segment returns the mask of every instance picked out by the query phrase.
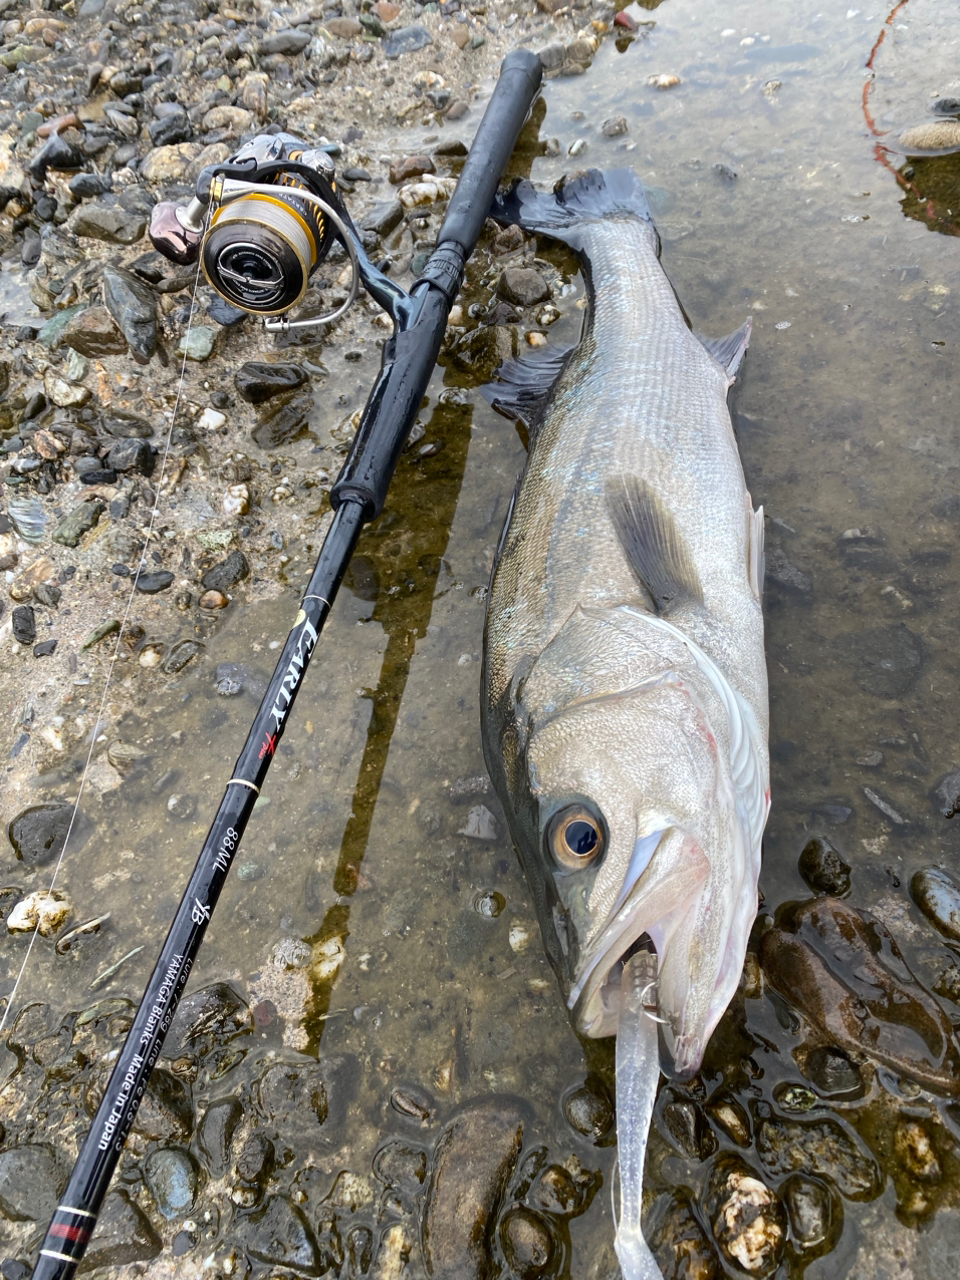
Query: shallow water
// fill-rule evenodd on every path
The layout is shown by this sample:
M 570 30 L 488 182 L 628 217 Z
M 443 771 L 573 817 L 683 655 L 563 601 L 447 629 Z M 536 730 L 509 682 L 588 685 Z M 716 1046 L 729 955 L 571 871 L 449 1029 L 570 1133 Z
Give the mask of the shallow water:
M 930 165 L 944 189 L 960 177 L 960 157 L 921 162 L 897 182 L 902 156 L 882 164 L 877 135 L 921 121 L 933 97 L 960 96 L 954 11 L 936 0 L 909 0 L 887 25 L 887 11 L 670 0 L 643 16 L 657 25 L 620 51 L 608 37 L 586 76 L 547 82 L 540 138 L 558 138 L 560 155 L 533 159 L 532 179 L 549 184 L 571 166 L 632 164 L 654 194 L 666 268 L 695 327 L 715 337 L 753 317 L 753 338 L 736 402 L 740 449 L 754 501 L 766 507 L 768 544 L 813 580 L 810 593 L 767 583 L 773 806 L 764 849 L 763 911 L 810 896 L 795 866 L 810 835 L 825 835 L 853 866 L 850 903 L 885 920 L 921 981 L 932 984 L 952 953 L 912 903 L 907 886 L 919 867 L 957 865 L 959 831 L 940 816 L 930 789 L 960 763 L 954 696 L 959 500 L 956 426 L 958 258 L 952 205 L 922 200 Z M 438 1119 L 418 1135 L 427 1146 L 458 1103 L 488 1092 L 516 1093 L 534 1104 L 537 1130 L 525 1139 L 601 1172 L 604 1186 L 569 1228 L 562 1274 L 604 1277 L 614 1268 L 609 1190 L 614 1150 L 592 1147 L 567 1128 L 558 1101 L 591 1071 L 612 1082 L 611 1045 L 583 1046 L 572 1032 L 539 942 L 529 898 L 484 774 L 478 727 L 478 686 L 485 583 L 523 448 L 514 428 L 488 408 L 467 375 L 448 366 L 436 373 L 422 420 L 439 453 L 403 456 L 385 515 L 365 533 L 244 843 L 190 984 L 229 981 L 254 1004 L 271 1001 L 279 1016 L 208 1096 L 239 1089 L 272 1053 L 353 1052 L 361 1067 L 345 1140 L 316 1167 L 365 1173 L 384 1136 L 408 1132 L 387 1101 L 398 1084 L 431 1092 Z M 139 674 L 130 695 L 140 711 L 114 727 L 151 759 L 91 813 L 61 872 L 81 921 L 110 909 L 110 926 L 63 957 L 37 947 L 20 993 L 66 1012 L 108 994 L 138 997 L 255 709 L 256 676 L 266 679 L 316 550 L 311 535 L 287 549 L 280 598 L 235 611 L 195 662 L 174 679 Z M 809 1277 L 932 1276 L 960 1241 L 955 1122 L 935 1097 L 878 1076 L 862 1103 L 823 1107 L 860 1130 L 887 1176 L 879 1198 L 845 1199 L 834 1249 L 806 1266 Z M 748 1108 L 772 1104 L 776 1085 L 802 1079 L 793 1056 L 807 1029 L 766 996 L 737 1000 L 689 1097 L 696 1102 L 725 1083 Z M 917 1210 L 888 1138 L 898 1110 L 929 1125 L 944 1173 Z M 919 639 L 920 672 L 899 685 L 864 667 L 865 634 L 905 627 Z M 648 1168 L 656 1194 L 681 1184 L 700 1196 L 707 1173 L 671 1146 L 661 1110 Z M 249 691 L 226 699 L 213 687 L 218 663 L 244 664 Z M 283 939 L 307 939 L 309 965 L 285 970 L 274 952 Z M 463 834 L 469 811 L 482 804 L 497 818 L 493 840 Z M 558 340 L 577 326 L 579 285 L 562 300 Z M 68 797 L 76 774 L 38 780 L 38 798 Z M 141 943 L 145 948 L 93 995 L 95 976 Z M 476 911 L 478 896 L 496 891 L 507 904 L 494 919 Z M 170 795 L 196 797 L 193 817 L 170 816 Z M 776 1275 L 800 1275 L 807 1257 L 789 1250 Z M 863 792 L 867 786 L 908 821 L 894 825 Z M 623 113 L 627 134 L 605 139 L 600 122 Z M 0 977 L 12 978 L 23 949 L 5 947 Z M 467 301 L 487 300 L 478 256 Z M 543 242 L 538 251 L 567 273 L 572 260 Z M 675 73 L 681 85 L 657 91 L 647 76 Z M 421 141 L 417 132 L 391 139 L 399 151 Z M 841 537 L 849 529 L 873 530 L 873 542 Z M 588 145 L 574 162 L 566 154 L 579 139 Z

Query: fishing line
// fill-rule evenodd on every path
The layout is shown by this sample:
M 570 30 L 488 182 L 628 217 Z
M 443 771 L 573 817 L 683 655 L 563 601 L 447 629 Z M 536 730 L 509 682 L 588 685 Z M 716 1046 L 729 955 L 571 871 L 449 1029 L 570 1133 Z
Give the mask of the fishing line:
M 131 588 L 121 620 L 113 653 L 110 657 L 107 675 L 91 736 L 90 744 L 64 840 L 45 895 L 48 899 L 55 887 L 67 850 L 76 819 L 103 721 L 103 716 L 122 642 L 137 590 L 137 580 L 145 565 L 147 554 L 150 549 L 159 509 L 161 491 L 169 457 L 173 428 L 177 420 L 184 388 L 189 338 L 196 309 L 196 299 L 199 286 L 200 266 L 198 261 L 192 293 L 184 343 L 184 352 L 174 405 L 163 447 L 160 470 L 140 558 L 132 578 Z M 4 1030 L 28 965 L 40 928 L 39 912 L 38 918 L 14 984 L 0 1018 L 0 1036 Z

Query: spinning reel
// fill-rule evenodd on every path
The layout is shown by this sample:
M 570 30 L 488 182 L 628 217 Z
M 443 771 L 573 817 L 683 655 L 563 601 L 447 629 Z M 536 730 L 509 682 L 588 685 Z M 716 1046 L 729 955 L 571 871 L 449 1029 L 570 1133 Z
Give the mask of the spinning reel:
M 205 278 L 223 299 L 242 310 L 265 317 L 266 329 L 275 330 L 324 324 L 341 316 L 357 297 L 361 274 L 352 224 L 336 190 L 334 164 L 326 151 L 309 145 L 287 133 L 255 136 L 224 162 L 204 169 L 198 178 L 195 197 L 185 207 L 167 201 L 154 207 L 148 235 L 156 248 L 175 263 L 192 264 L 199 258 Z M 352 265 L 352 280 L 346 301 L 326 315 L 291 322 L 285 314 L 302 300 L 314 271 L 329 251 L 334 237 L 342 242 Z

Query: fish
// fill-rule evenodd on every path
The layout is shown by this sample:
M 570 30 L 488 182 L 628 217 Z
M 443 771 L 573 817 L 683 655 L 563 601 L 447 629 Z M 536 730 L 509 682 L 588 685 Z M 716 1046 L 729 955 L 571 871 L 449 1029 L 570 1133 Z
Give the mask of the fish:
M 750 337 L 750 322 L 714 343 L 695 335 L 660 263 L 658 235 L 641 181 L 631 169 L 574 173 L 545 194 L 523 179 L 497 195 L 491 217 L 566 243 L 580 259 L 588 295 L 585 328 L 575 349 L 502 367 L 488 394 L 496 408 L 526 423 L 531 442 L 495 555 L 485 623 L 480 721 L 485 758 L 534 900 L 543 941 L 577 1032 L 588 1037 L 618 1036 L 616 1060 L 621 1214 L 615 1244 L 626 1280 L 660 1276 L 639 1224 L 643 1160 L 660 1071 L 681 1081 L 697 1073 L 711 1035 L 737 988 L 758 903 L 761 840 L 769 809 L 768 696 L 762 620 L 763 516 L 748 493 L 726 398 Z

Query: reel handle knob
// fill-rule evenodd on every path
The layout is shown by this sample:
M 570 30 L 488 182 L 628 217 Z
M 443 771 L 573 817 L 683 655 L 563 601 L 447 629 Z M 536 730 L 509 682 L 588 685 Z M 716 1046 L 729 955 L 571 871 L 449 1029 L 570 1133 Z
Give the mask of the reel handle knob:
M 207 207 L 195 199 L 189 206 L 180 206 L 171 201 L 158 203 L 152 210 L 148 235 L 155 248 L 170 260 L 182 265 L 192 265 L 197 259 L 203 234 L 203 216 Z

